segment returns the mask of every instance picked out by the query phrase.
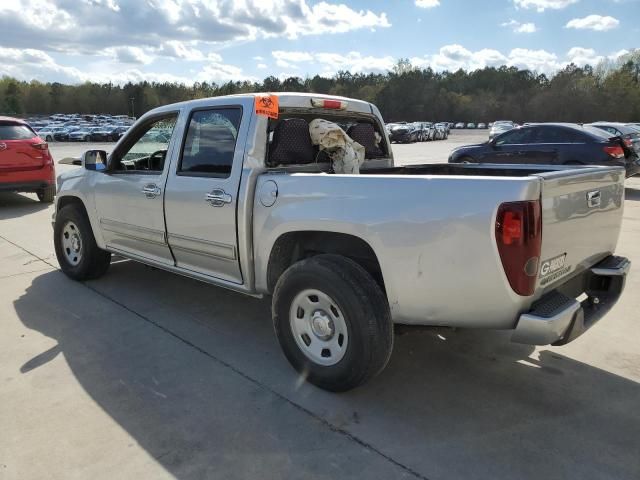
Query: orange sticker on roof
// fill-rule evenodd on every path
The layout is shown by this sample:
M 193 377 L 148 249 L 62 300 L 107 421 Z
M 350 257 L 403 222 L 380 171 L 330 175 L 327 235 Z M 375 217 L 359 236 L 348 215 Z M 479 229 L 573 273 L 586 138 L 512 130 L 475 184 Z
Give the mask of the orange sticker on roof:
M 257 95 L 255 98 L 255 111 L 257 115 L 266 116 L 270 118 L 277 119 L 279 111 L 278 100 L 278 96 L 269 94 L 265 94 L 261 95 Z

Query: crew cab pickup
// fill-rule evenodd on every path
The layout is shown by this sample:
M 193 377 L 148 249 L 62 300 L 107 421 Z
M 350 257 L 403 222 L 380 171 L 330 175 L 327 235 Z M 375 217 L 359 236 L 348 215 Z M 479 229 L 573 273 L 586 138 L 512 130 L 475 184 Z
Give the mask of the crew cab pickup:
M 113 253 L 192 278 L 254 296 L 271 296 L 275 332 L 288 361 L 310 381 L 326 390 L 345 391 L 363 383 L 385 368 L 393 347 L 393 324 L 424 325 L 513 330 L 513 342 L 562 345 L 575 339 L 613 307 L 623 289 L 630 261 L 614 254 L 622 222 L 625 172 L 623 168 L 528 165 L 442 164 L 396 166 L 381 116 L 375 105 L 360 100 L 309 94 L 280 93 L 271 95 L 253 94 L 201 99 L 156 108 L 141 117 L 111 151 L 89 150 L 79 159 L 62 161 L 83 166 L 59 175 L 54 220 L 54 244 L 61 270 L 78 281 L 102 276 L 107 270 Z M 308 123 L 318 118 L 335 123 L 365 150 L 358 173 L 338 174 L 331 155 L 311 142 Z

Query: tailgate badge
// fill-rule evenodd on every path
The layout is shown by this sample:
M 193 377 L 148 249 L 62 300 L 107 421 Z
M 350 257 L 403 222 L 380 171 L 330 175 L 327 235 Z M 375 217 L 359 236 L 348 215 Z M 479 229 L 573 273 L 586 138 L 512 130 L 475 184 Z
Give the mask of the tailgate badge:
M 591 208 L 599 207 L 601 204 L 601 194 L 599 190 L 594 190 L 596 191 L 587 192 L 587 199 L 588 207 Z

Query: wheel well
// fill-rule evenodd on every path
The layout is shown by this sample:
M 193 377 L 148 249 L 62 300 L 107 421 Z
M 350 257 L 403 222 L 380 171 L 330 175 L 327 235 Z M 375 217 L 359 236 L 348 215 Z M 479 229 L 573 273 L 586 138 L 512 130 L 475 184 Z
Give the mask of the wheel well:
M 86 209 L 81 199 L 77 197 L 73 196 L 63 196 L 58 199 L 57 204 L 56 211 L 60 211 L 60 210 L 68 205 L 74 204 L 80 206 L 86 215 L 87 214 Z
M 272 293 L 279 278 L 288 267 L 300 260 L 321 254 L 335 254 L 347 257 L 359 264 L 369 273 L 385 292 L 382 273 L 379 262 L 373 250 L 369 244 L 360 238 L 352 235 L 333 232 L 312 231 L 288 232 L 278 238 L 271 251 L 267 272 L 268 291 Z

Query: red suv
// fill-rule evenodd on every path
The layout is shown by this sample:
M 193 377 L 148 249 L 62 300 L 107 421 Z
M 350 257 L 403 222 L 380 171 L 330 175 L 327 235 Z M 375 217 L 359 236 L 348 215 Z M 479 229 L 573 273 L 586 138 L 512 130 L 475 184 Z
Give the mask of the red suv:
M 56 191 L 54 163 L 46 142 L 42 140 L 28 124 L 22 120 L 8 117 L 0 117 L 0 191 L 35 192 L 41 202 L 53 202 Z

